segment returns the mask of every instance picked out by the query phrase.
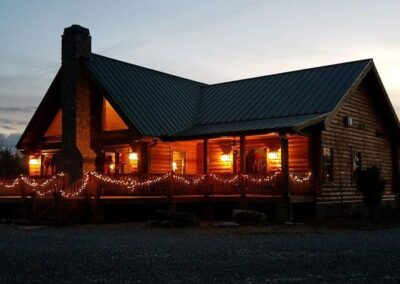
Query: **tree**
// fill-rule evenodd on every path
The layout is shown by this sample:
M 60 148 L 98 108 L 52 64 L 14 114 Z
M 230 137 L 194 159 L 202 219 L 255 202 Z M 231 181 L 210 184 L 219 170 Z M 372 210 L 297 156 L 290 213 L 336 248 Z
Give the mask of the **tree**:
M 13 151 L 10 149 L 0 145 L 0 177 L 2 177 L 13 178 L 19 176 L 21 174 L 25 174 L 27 171 L 24 160 L 23 156 L 17 152 Z
M 372 219 L 376 219 L 376 214 L 381 204 L 385 188 L 385 182 L 382 176 L 381 170 L 377 166 L 373 166 L 362 170 L 359 170 L 357 174 L 357 181 L 358 189 L 363 193 L 364 197 L 364 202 L 368 210 L 369 215 Z

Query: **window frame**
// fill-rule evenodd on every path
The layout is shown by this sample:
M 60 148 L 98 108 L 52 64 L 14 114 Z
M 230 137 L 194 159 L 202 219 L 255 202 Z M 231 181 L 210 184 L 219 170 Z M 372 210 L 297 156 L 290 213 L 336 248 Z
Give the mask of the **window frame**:
M 334 149 L 331 147 L 322 147 L 322 168 L 323 182 L 326 183 L 333 183 L 334 181 Z M 329 150 L 330 156 L 330 166 L 328 170 L 326 170 L 326 167 L 327 165 L 325 161 L 325 149 Z M 328 175 L 328 178 L 326 174 L 325 174 L 327 171 Z

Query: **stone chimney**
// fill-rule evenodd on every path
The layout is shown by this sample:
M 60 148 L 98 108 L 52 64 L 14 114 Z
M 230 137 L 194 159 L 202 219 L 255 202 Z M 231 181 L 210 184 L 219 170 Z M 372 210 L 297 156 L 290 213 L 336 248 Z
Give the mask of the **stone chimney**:
M 90 144 L 91 138 L 90 124 L 91 118 L 90 108 L 91 94 L 88 79 L 83 68 L 83 57 L 91 55 L 91 37 L 88 29 L 78 25 L 74 25 L 64 29 L 64 33 L 62 37 L 62 79 L 61 96 L 62 118 L 62 144 L 61 151 L 57 159 L 57 163 L 59 170 L 68 173 L 70 178 L 70 183 L 79 178 L 84 172 L 94 170 L 95 153 L 91 148 Z

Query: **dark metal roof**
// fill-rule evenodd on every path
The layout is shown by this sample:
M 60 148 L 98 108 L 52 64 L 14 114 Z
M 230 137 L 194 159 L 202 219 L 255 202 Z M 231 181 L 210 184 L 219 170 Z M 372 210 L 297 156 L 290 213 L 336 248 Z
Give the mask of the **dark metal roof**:
M 302 115 L 327 113 L 332 111 L 366 68 L 373 61 L 370 59 L 358 61 L 296 71 L 224 83 L 202 87 L 196 124 L 200 125 L 207 124 L 254 120 Z
M 92 53 L 91 57 L 85 60 L 86 65 L 99 84 L 102 86 L 108 95 L 108 99 L 113 106 L 120 113 L 122 117 L 128 119 L 130 123 L 143 135 L 154 136 L 169 135 L 187 128 L 193 125 L 200 87 L 204 84 L 164 73 L 135 65 L 98 55 Z
M 372 63 L 372 59 L 363 60 L 296 71 L 211 85 L 204 84 L 94 54 L 85 61 L 88 68 L 100 85 L 104 88 L 113 107 L 125 118 L 143 135 L 179 138 L 262 130 L 271 131 L 287 128 L 292 128 L 332 112 L 342 99 Z

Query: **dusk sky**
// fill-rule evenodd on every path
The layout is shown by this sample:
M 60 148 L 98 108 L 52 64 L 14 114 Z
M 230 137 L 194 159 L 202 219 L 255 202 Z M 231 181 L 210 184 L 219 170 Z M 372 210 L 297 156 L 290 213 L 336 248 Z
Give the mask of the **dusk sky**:
M 265 1 L 207 1 L 63 1 L 0 1 L 0 133 L 7 135 L 22 132 L 45 93 L 61 64 L 61 37 L 64 28 L 76 23 L 91 29 L 93 52 L 206 83 L 213 83 L 368 58 L 373 58 L 396 111 L 400 114 L 400 16 L 400 1 Z

